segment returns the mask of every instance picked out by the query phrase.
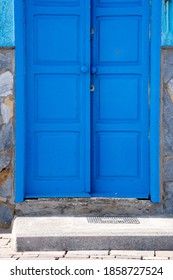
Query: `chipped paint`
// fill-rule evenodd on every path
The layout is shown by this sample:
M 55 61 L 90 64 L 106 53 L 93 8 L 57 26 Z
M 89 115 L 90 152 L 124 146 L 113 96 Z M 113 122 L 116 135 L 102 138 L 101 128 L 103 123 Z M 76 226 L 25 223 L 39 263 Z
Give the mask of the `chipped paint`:
M 173 15 L 172 17 L 173 11 L 173 1 L 169 1 L 165 2 L 165 0 L 162 0 L 163 4 L 162 2 L 162 45 L 169 46 L 173 45 Z
M 14 0 L 0 0 L 0 46 L 5 47 L 14 46 Z

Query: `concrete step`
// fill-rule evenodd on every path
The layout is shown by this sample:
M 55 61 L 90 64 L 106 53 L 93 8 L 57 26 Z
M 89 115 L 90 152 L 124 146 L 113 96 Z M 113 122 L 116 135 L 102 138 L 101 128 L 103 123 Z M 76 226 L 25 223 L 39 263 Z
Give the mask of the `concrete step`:
M 17 251 L 47 251 L 90 250 L 165 250 L 163 251 L 173 250 L 173 217 L 147 217 L 133 218 L 132 220 L 128 221 L 122 218 L 117 219 L 115 218 L 101 218 L 101 221 L 98 223 L 99 218 L 91 221 L 86 217 L 18 217 L 14 220 L 12 235 L 12 248 Z

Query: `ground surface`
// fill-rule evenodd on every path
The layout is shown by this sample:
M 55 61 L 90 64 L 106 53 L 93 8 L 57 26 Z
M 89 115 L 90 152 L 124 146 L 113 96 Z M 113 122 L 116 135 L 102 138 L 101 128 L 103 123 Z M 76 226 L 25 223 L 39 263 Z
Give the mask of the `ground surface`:
M 0 260 L 25 260 L 29 259 L 44 260 L 58 260 L 69 259 L 73 260 L 82 259 L 106 259 L 104 260 L 113 259 L 130 259 L 135 260 L 133 259 L 150 260 L 173 260 L 173 251 L 122 251 L 114 250 L 104 251 L 71 251 L 65 252 L 67 251 L 39 252 L 16 252 L 12 251 L 11 246 L 11 233 L 6 231 L 0 233 Z

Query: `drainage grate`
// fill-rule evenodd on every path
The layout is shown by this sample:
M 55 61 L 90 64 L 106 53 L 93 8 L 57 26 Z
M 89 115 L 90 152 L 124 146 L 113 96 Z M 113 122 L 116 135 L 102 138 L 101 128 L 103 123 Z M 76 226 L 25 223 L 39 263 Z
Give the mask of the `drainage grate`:
M 140 223 L 139 219 L 130 217 L 87 217 L 87 219 L 88 223 L 92 223 L 107 224 L 140 224 Z

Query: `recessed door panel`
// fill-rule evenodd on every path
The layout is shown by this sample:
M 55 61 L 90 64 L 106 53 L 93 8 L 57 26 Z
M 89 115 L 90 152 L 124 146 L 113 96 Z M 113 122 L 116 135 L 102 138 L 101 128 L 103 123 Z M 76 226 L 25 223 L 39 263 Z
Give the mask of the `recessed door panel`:
M 35 150 L 36 148 L 35 155 L 36 155 L 35 162 L 36 167 L 35 170 L 36 171 L 35 176 L 36 178 L 45 180 L 60 179 L 69 180 L 74 178 L 79 180 L 80 176 L 80 151 L 78 148 L 80 145 L 80 134 L 73 132 L 40 132 L 35 135 Z
M 141 56 L 140 57 L 141 43 L 141 16 L 120 16 L 116 16 L 104 17 L 98 17 L 99 43 L 98 48 L 99 52 L 98 63 L 109 63 L 113 64 L 120 63 L 128 63 L 139 64 Z
M 39 122 L 56 123 L 80 123 L 80 111 L 81 113 L 80 106 L 80 79 L 79 75 L 57 74 L 40 74 L 35 76 L 35 98 L 34 102 L 35 106 L 35 121 Z
M 79 63 L 79 59 L 78 55 L 80 52 L 81 47 L 79 38 L 80 34 L 80 16 L 66 15 L 67 16 L 57 15 L 34 15 L 34 22 L 35 36 L 34 40 L 35 44 L 35 57 L 36 63 L 52 64 L 59 63 L 69 63 L 67 64 L 75 63 Z M 56 28 L 51 28 L 54 26 Z
M 140 165 L 139 157 L 140 153 L 140 137 L 139 133 L 123 132 L 101 132 L 97 134 L 97 157 L 98 162 L 97 167 L 98 167 L 97 172 L 97 179 L 117 178 L 118 177 L 123 179 L 126 178 L 134 178 L 140 177 L 139 169 Z
M 140 116 L 139 111 L 140 106 L 141 86 L 141 77 L 138 75 L 128 75 L 98 75 L 98 84 L 96 85 L 96 89 L 98 86 L 98 92 L 99 92 L 98 96 L 97 107 L 97 122 L 105 122 L 110 123 L 117 122 L 135 121 L 139 120 Z

